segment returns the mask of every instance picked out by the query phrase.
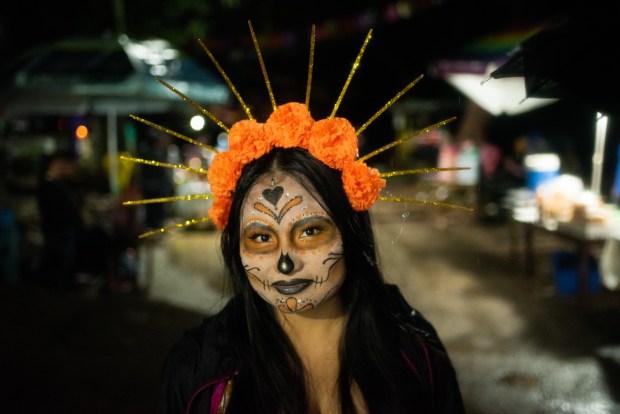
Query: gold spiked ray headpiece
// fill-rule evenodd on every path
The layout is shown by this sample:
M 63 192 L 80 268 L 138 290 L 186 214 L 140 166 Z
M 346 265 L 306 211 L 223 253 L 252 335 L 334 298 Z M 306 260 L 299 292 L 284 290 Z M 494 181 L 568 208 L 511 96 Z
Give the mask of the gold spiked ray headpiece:
M 450 118 L 426 127 L 358 158 L 358 135 L 420 80 L 421 74 L 393 97 L 356 131 L 347 119 L 335 116 L 372 35 L 372 29 L 367 35 L 331 113 L 327 118 L 315 121 L 308 110 L 314 61 L 315 27 L 311 30 L 307 86 L 304 103 L 292 102 L 277 106 L 256 35 L 250 21 L 249 28 L 265 82 L 273 111 L 265 123 L 259 123 L 252 115 L 250 109 L 216 59 L 203 42 L 198 41 L 224 79 L 246 114 L 248 119 L 236 122 L 229 128 L 202 106 L 161 79 L 156 80 L 207 116 L 228 134 L 228 151 L 221 151 L 165 127 L 133 115 L 129 116 L 140 122 L 215 153 L 208 170 L 190 167 L 182 164 L 172 164 L 125 156 L 120 157 L 124 160 L 154 166 L 179 169 L 207 175 L 212 193 L 127 201 L 123 205 L 133 205 L 213 198 L 213 203 L 207 216 L 192 219 L 144 233 L 140 238 L 178 228 L 182 228 L 211 220 L 220 229 L 224 229 L 227 224 L 232 196 L 243 167 L 250 162 L 261 157 L 276 147 L 285 148 L 298 147 L 306 149 L 316 158 L 328 166 L 342 172 L 343 187 L 353 208 L 358 211 L 368 210 L 377 200 L 421 204 L 462 209 L 471 211 L 471 208 L 453 204 L 402 197 L 388 197 L 379 195 L 386 184 L 386 178 L 404 175 L 459 170 L 468 168 L 425 168 L 386 172 L 382 173 L 366 164 L 366 160 L 412 138 L 447 124 L 457 118 Z

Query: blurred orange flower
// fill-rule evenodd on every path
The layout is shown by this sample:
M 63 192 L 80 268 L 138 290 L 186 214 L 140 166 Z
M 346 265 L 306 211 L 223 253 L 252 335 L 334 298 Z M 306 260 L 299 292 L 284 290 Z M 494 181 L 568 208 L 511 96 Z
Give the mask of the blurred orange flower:
M 355 210 L 360 211 L 369 209 L 377 199 L 381 190 L 385 187 L 386 181 L 380 177 L 380 173 L 377 169 L 369 167 L 362 162 L 354 161 L 346 164 L 342 172 L 343 187 L 352 206 Z
M 314 121 L 305 105 L 300 103 L 293 102 L 279 106 L 270 116 L 265 124 L 265 134 L 270 137 L 277 147 L 286 148 L 296 147 L 307 148 L 308 132 L 314 123 Z
M 341 170 L 347 162 L 355 160 L 357 154 L 358 146 L 357 138 L 355 130 L 348 120 L 341 118 L 333 118 L 318 121 L 312 126 L 308 143 L 308 149 L 313 156 L 332 168 Z
M 227 196 L 219 196 L 215 198 L 215 199 L 208 213 L 211 219 L 218 229 L 223 229 L 226 227 L 230 211 L 232 201 L 231 197 Z
M 237 181 L 240 176 L 243 165 L 233 151 L 219 152 L 213 159 L 207 172 L 207 176 L 210 186 L 211 192 L 217 196 L 215 197 L 227 197 L 231 195 L 234 190 Z

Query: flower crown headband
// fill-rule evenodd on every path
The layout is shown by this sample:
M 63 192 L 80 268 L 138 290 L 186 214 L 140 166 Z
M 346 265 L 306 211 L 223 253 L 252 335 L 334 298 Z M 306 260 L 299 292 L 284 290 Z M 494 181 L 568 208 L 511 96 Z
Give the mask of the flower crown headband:
M 357 211 L 368 210 L 377 200 L 423 204 L 469 210 L 473 209 L 453 204 L 409 198 L 380 196 L 380 192 L 386 185 L 386 178 L 402 175 L 460 170 L 468 168 L 424 168 L 380 173 L 377 169 L 367 166 L 366 160 L 403 142 L 453 121 L 454 117 L 436 123 L 384 146 L 362 157 L 358 157 L 358 135 L 420 80 L 423 76 L 419 76 L 391 99 L 364 124 L 356 130 L 346 118 L 334 117 L 372 36 L 372 28 L 367 35 L 331 113 L 327 118 L 315 121 L 308 110 L 312 76 L 315 38 L 315 29 L 313 25 L 310 40 L 310 54 L 305 103 L 292 102 L 277 106 L 257 38 L 250 21 L 249 27 L 268 92 L 273 111 L 265 123 L 260 123 L 254 119 L 249 108 L 213 55 L 199 38 L 200 44 L 225 80 L 247 115 L 248 119 L 236 122 L 229 128 L 202 106 L 161 79 L 156 80 L 206 115 L 228 134 L 228 151 L 221 151 L 174 131 L 134 115 L 129 116 L 140 122 L 215 153 L 208 170 L 177 164 L 173 164 L 125 156 L 120 156 L 123 160 L 161 167 L 180 169 L 207 175 L 212 194 L 200 194 L 127 201 L 122 205 L 136 205 L 198 199 L 215 199 L 207 216 L 193 219 L 144 233 L 139 237 L 145 237 L 177 228 L 182 228 L 211 220 L 222 231 L 227 225 L 233 193 L 244 166 L 268 153 L 275 148 L 302 148 L 328 166 L 341 171 L 344 190 L 353 209 Z

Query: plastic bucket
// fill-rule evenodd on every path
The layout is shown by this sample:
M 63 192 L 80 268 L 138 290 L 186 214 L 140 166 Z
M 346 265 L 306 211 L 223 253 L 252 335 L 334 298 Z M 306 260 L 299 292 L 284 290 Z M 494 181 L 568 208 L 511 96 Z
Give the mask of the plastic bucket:
M 580 281 L 578 272 L 579 262 L 577 255 L 573 253 L 564 251 L 554 251 L 551 255 L 553 269 L 556 286 L 556 292 L 561 295 L 574 295 L 578 293 Z M 598 264 L 594 258 L 589 257 L 588 263 L 587 286 L 587 292 L 592 293 L 598 293 L 601 289 L 600 276 L 598 268 Z
M 560 168 L 560 160 L 557 154 L 547 153 L 542 153 L 540 154 L 531 154 L 526 156 L 524 160 L 526 177 L 526 186 L 529 190 L 534 191 L 542 184 L 547 181 L 558 176 Z

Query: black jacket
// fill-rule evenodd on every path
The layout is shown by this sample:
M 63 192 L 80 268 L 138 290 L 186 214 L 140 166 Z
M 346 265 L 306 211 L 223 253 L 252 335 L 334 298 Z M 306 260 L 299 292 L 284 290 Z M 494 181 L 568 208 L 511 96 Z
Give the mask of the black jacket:
M 161 394 L 159 404 L 159 413 L 165 414 L 188 413 L 215 413 L 223 390 L 228 380 L 232 379 L 238 371 L 240 363 L 232 341 L 228 336 L 228 328 L 234 320 L 230 303 L 217 314 L 208 318 L 199 326 L 186 331 L 182 339 L 172 348 L 164 365 Z M 392 298 L 391 303 L 401 322 L 401 342 L 403 362 L 409 365 L 413 373 L 427 390 L 434 413 L 451 414 L 464 412 L 463 404 L 455 372 L 444 347 L 432 325 L 417 311 L 408 304 L 396 286 L 389 284 L 388 289 Z

